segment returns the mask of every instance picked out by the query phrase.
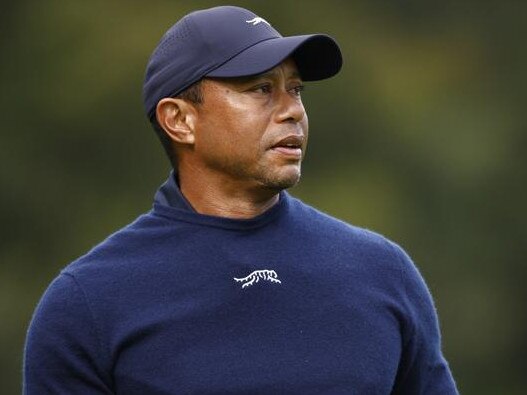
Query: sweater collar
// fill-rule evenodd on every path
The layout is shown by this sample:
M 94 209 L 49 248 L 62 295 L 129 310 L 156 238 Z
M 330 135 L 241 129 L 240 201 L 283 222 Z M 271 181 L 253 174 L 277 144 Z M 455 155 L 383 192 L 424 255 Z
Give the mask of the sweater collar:
M 154 198 L 154 203 L 186 211 L 197 213 L 191 205 L 189 201 L 183 196 L 179 187 L 177 179 L 177 174 L 172 170 L 167 180 L 161 186 L 158 190 Z
M 256 228 L 264 225 L 271 221 L 278 216 L 280 212 L 285 212 L 289 204 L 290 196 L 284 191 L 279 192 L 279 202 L 258 216 L 248 219 L 238 219 L 201 214 L 196 211 L 189 202 L 182 194 L 177 181 L 177 174 L 172 170 L 166 182 L 161 185 L 154 197 L 153 212 L 162 215 L 162 216 L 187 222 L 196 223 L 209 226 L 233 229 L 245 229 Z

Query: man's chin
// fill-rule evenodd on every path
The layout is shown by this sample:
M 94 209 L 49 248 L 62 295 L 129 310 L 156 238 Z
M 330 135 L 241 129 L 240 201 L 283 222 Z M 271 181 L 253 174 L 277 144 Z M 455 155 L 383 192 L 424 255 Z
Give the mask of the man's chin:
M 278 192 L 282 190 L 287 189 L 293 187 L 299 183 L 301 176 L 299 168 L 297 171 L 291 171 L 284 174 L 277 175 L 273 177 L 267 177 L 263 182 L 266 188 Z

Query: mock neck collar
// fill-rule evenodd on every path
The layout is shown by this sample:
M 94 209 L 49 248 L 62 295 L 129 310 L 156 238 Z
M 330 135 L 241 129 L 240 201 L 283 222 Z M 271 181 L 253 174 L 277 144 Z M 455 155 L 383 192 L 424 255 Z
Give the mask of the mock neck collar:
M 177 173 L 172 170 L 167 180 L 161 186 L 158 190 L 154 198 L 154 203 L 179 209 L 186 211 L 197 213 L 188 200 L 182 194 L 178 184 Z
M 177 179 L 177 175 L 175 171 L 171 171 L 167 180 L 163 183 L 155 194 L 153 208 L 154 212 L 168 218 L 205 225 L 233 229 L 248 229 L 260 227 L 268 223 L 278 216 L 279 212 L 283 212 L 288 208 L 290 197 L 284 190 L 279 193 L 279 199 L 277 203 L 263 213 L 255 217 L 247 219 L 239 219 L 201 214 L 197 212 L 183 195 L 179 187 Z

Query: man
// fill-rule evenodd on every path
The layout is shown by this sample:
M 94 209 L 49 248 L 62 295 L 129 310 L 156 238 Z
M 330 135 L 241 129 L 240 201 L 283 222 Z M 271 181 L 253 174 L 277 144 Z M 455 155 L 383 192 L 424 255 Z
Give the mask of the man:
M 396 245 L 378 235 L 340 222 L 300 202 L 283 191 L 299 181 L 308 135 L 308 121 L 300 96 L 303 81 L 325 79 L 339 72 L 342 54 L 334 40 L 324 35 L 282 37 L 267 21 L 247 10 L 228 6 L 194 12 L 184 17 L 167 32 L 152 55 L 147 68 L 144 89 L 145 108 L 176 169 L 156 195 L 153 209 L 64 269 L 47 290 L 37 308 L 28 333 L 25 358 L 25 392 L 29 394 L 437 394 L 457 394 L 448 366 L 442 355 L 437 318 L 429 292 L 409 257 Z

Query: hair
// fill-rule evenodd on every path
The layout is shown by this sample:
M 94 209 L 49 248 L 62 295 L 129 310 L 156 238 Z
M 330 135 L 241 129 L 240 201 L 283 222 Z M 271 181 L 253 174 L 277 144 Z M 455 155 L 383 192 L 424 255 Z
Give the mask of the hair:
M 177 168 L 177 159 L 172 145 L 172 141 L 168 135 L 159 124 L 155 114 L 154 114 L 150 120 L 151 124 L 163 147 L 173 168 Z M 172 97 L 187 101 L 194 104 L 199 105 L 203 103 L 203 93 L 201 85 L 201 80 L 199 80 L 178 94 Z

